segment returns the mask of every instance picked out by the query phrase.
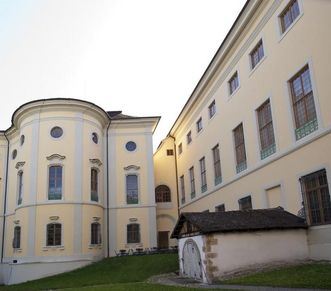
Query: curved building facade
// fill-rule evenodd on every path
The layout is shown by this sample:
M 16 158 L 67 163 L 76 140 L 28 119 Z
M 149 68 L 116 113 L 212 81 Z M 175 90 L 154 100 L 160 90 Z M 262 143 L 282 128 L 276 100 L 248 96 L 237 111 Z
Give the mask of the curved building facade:
M 116 250 L 155 247 L 157 243 L 156 234 L 156 208 L 154 191 L 152 135 L 158 122 L 159 117 L 132 117 L 124 115 L 119 111 L 107 112 L 94 104 L 79 100 L 58 98 L 34 101 L 23 105 L 14 112 L 12 119 L 12 125 L 8 130 L 0 132 L 1 192 L 1 214 L 2 281 L 9 284 L 72 269 L 107 256 L 114 256 Z

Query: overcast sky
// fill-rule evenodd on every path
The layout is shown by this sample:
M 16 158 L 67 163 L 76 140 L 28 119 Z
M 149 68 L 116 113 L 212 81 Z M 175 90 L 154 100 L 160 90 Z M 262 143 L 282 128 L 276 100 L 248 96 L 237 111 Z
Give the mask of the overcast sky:
M 121 110 L 126 114 L 137 116 L 154 116 L 159 114 L 162 118 L 154 137 L 154 148 L 164 138 L 202 75 L 244 4 L 246 0 L 0 0 L 0 129 L 7 129 L 10 125 L 11 117 L 16 108 L 28 101 L 44 98 L 63 97 L 84 99 L 95 103 L 106 110 Z

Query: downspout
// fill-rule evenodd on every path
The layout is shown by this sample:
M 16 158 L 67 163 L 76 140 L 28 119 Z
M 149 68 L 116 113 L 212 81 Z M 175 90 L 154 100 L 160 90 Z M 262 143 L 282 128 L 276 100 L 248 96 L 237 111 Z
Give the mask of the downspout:
M 6 216 L 6 212 L 7 194 L 8 174 L 9 156 L 9 140 L 4 132 L 4 135 L 7 141 L 7 150 L 6 169 L 6 173 L 5 186 L 4 201 L 3 208 L 4 206 L 3 213 L 3 221 L 2 234 L 2 238 L 1 255 L 1 264 L 3 263 L 4 253 L 4 248 L 5 234 Z
M 107 209 L 106 213 L 107 237 L 107 257 L 111 256 L 110 255 L 110 251 L 109 234 L 109 146 L 108 137 L 108 133 L 111 123 L 111 118 L 107 127 L 106 136 L 106 165 L 107 181 L 106 185 L 107 189 Z
M 178 217 L 180 216 L 180 212 L 179 207 L 180 206 L 179 201 L 179 192 L 178 179 L 178 175 L 177 158 L 177 154 L 175 141 L 176 141 L 175 137 L 171 135 L 168 136 L 174 140 L 174 149 L 175 165 L 175 169 L 176 181 L 177 197 L 177 205 L 178 205 L 177 209 Z

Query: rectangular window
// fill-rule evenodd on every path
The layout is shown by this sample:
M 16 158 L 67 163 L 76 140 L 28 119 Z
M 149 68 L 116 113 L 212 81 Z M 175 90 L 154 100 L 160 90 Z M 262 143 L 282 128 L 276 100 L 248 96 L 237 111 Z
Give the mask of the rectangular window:
M 20 248 L 21 236 L 21 227 L 19 226 L 15 226 L 14 229 L 13 247 L 14 249 L 18 249 Z
M 96 169 L 91 169 L 91 201 L 95 201 L 98 202 L 98 170 Z
M 167 156 L 173 156 L 174 154 L 174 153 L 173 149 L 167 149 Z
M 18 205 L 22 204 L 23 188 L 23 171 L 20 171 L 18 174 L 18 192 L 17 203 Z
M 192 134 L 190 130 L 187 135 L 187 144 L 190 144 L 192 141 Z
M 91 226 L 91 245 L 96 245 L 101 244 L 101 225 L 98 223 L 92 223 Z
M 200 162 L 200 166 L 201 182 L 201 191 L 202 193 L 206 191 L 207 190 L 207 186 L 206 171 L 205 161 L 205 157 L 201 158 L 199 162 Z
M 250 54 L 251 63 L 251 67 L 252 69 L 256 67 L 256 66 L 261 60 L 264 56 L 264 52 L 262 38 L 254 48 Z
M 200 132 L 202 129 L 202 118 L 200 117 L 196 123 L 197 132 Z
M 48 195 L 48 199 L 51 200 L 58 200 L 62 199 L 62 166 L 52 166 L 50 167 L 49 168 L 49 180 Z
M 264 103 L 257 109 L 258 123 L 259 127 L 260 145 L 261 150 L 260 151 L 261 159 L 263 159 L 269 156 L 274 153 L 276 151 L 274 134 L 272 117 L 271 110 L 270 100 L 269 99 Z
M 180 182 L 181 194 L 181 203 L 184 204 L 185 202 L 185 187 L 184 176 L 183 174 L 180 178 Z
M 126 178 L 127 199 L 127 204 L 138 204 L 138 179 L 137 175 L 127 175 Z
M 330 196 L 327 177 L 325 169 L 305 176 L 300 179 L 301 183 L 306 216 L 306 217 L 310 225 L 328 224 L 331 223 L 331 205 Z
M 303 137 L 308 135 L 312 132 L 318 129 L 318 126 L 316 112 L 313 93 L 309 69 L 308 65 L 307 65 L 289 81 L 291 91 L 292 99 L 292 105 L 294 114 L 295 122 L 296 129 L 295 130 L 297 141 Z
M 183 151 L 182 144 L 181 142 L 178 146 L 178 152 L 180 155 Z
M 251 196 L 247 196 L 238 200 L 239 206 L 239 210 L 250 210 L 252 209 L 252 205 Z
M 215 212 L 225 212 L 225 204 L 221 204 L 215 207 Z
M 222 181 L 221 167 L 220 158 L 219 145 L 217 144 L 212 150 L 213 157 L 214 169 L 214 179 L 215 185 L 220 184 Z
M 192 200 L 195 196 L 196 195 L 195 190 L 195 180 L 194 171 L 194 167 L 192 167 L 189 169 L 190 181 L 191 194 L 191 198 Z
M 58 223 L 52 223 L 47 225 L 47 246 L 60 246 L 61 244 L 61 239 L 62 225 Z
M 295 1 L 291 1 L 281 14 L 280 17 L 282 33 L 284 33 L 291 25 L 300 14 L 300 12 L 299 5 L 297 0 L 293 0 Z
M 209 118 L 211 118 L 215 115 L 216 111 L 216 105 L 215 100 L 209 105 L 208 109 L 209 113 Z
M 243 128 L 243 124 L 242 123 L 233 130 L 235 147 L 236 161 L 236 172 L 238 173 L 246 169 L 247 168 L 246 155 L 245 145 Z
M 127 227 L 127 243 L 140 243 L 140 225 L 138 224 L 128 224 Z
M 228 82 L 229 86 L 230 94 L 231 96 L 235 90 L 236 92 L 236 90 L 239 86 L 239 81 L 238 72 L 235 72 L 235 73 Z

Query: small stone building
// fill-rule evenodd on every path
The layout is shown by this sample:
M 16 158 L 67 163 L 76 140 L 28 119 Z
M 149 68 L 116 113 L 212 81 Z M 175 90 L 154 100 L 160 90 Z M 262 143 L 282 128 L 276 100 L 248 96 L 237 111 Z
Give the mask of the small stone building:
M 304 220 L 286 211 L 280 208 L 253 210 L 220 212 L 182 213 L 172 234 L 172 238 L 178 238 L 178 244 L 181 275 L 205 282 L 210 283 L 220 278 L 226 274 L 253 268 L 260 265 L 282 262 L 290 262 L 307 259 L 309 255 L 307 240 L 307 227 Z

